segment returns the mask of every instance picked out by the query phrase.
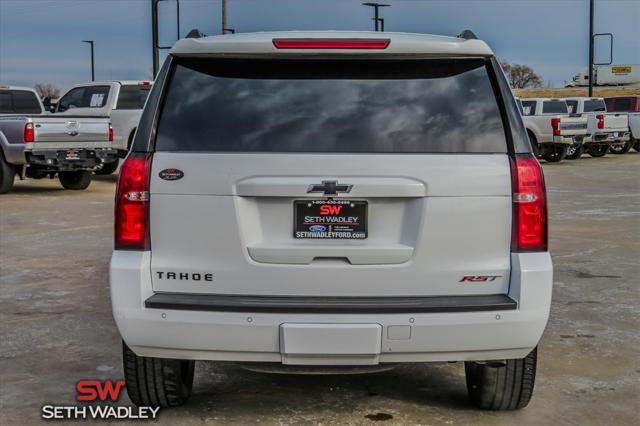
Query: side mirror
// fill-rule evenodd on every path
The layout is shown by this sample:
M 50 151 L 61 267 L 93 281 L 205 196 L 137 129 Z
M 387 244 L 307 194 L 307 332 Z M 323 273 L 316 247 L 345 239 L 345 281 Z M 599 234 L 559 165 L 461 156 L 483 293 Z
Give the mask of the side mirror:
M 49 97 L 45 97 L 42 99 L 42 103 L 45 108 L 48 109 L 51 107 L 51 101 Z

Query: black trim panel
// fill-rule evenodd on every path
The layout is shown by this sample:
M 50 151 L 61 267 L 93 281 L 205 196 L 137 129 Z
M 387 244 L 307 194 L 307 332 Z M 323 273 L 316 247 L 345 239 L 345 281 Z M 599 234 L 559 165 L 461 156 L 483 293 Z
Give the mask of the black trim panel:
M 156 293 L 145 301 L 145 307 L 155 309 L 259 313 L 343 313 L 352 314 L 373 313 L 382 314 L 405 313 L 434 313 L 457 312 L 517 310 L 517 302 L 506 295 L 439 296 L 422 297 L 329 297 L 307 296 L 273 296 L 184 294 L 176 293 Z

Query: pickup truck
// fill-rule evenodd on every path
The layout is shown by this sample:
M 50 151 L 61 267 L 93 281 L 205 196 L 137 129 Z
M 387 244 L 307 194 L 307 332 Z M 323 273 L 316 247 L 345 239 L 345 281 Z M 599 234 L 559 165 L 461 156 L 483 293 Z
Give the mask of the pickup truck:
M 588 119 L 578 114 L 569 114 L 567 105 L 563 99 L 537 98 L 517 99 L 518 107 L 521 111 L 522 119 L 533 148 L 538 156 L 549 162 L 558 162 L 564 159 L 568 149 L 573 143 L 575 137 L 584 137 L 587 133 Z
M 584 151 L 594 157 L 603 157 L 614 144 L 619 144 L 624 145 L 628 143 L 629 139 L 628 119 L 627 114 L 617 112 L 608 113 L 604 98 L 575 97 L 565 98 L 570 113 L 581 114 L 588 118 L 588 134 L 583 137 L 576 137 L 573 144 L 569 147 L 566 158 L 571 159 L 576 159 L 580 157 Z
M 618 97 L 609 97 L 605 99 L 608 111 L 613 112 L 624 112 L 628 113 L 628 117 L 630 134 L 629 142 L 622 146 L 618 145 L 612 145 L 610 148 L 611 152 L 618 153 L 627 153 L 631 147 L 640 152 L 640 96 L 620 96 Z
M 149 81 L 126 81 L 122 80 L 84 83 L 73 87 L 59 99 L 53 111 L 57 114 L 70 114 L 84 116 L 106 116 L 110 118 L 114 132 L 113 148 L 117 150 L 118 156 L 111 162 L 105 163 L 96 170 L 95 174 L 111 174 L 118 168 L 119 158 L 124 158 L 126 155 L 139 121 L 145 102 L 153 83 Z
M 48 176 L 52 178 L 57 175 L 64 189 L 80 190 L 86 189 L 91 182 L 93 169 L 104 163 L 112 161 L 118 155 L 111 147 L 113 139 L 113 129 L 107 117 L 71 116 L 58 117 L 47 113 L 36 93 L 33 89 L 13 86 L 0 86 L 0 193 L 7 193 L 12 189 L 16 174 L 21 179 L 29 178 L 40 179 Z

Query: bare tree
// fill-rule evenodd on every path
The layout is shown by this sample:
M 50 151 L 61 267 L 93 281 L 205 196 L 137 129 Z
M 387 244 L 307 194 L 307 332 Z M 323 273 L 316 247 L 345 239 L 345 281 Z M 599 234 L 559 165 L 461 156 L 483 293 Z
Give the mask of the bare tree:
M 518 64 L 512 64 L 505 60 L 501 60 L 500 64 L 512 88 L 517 89 L 532 88 L 541 87 L 543 80 L 532 68 L 526 65 Z
M 57 99 L 60 96 L 61 90 L 57 87 L 51 84 L 46 84 L 38 83 L 33 86 L 41 98 Z

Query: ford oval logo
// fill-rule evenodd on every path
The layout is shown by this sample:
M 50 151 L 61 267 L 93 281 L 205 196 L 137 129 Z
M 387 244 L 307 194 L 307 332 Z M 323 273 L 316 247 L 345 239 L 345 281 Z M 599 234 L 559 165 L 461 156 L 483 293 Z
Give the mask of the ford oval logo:
M 325 232 L 327 228 L 325 226 L 321 225 L 313 225 L 309 227 L 309 231 L 314 232 Z
M 180 180 L 183 176 L 184 178 L 184 174 L 181 170 L 173 168 L 169 168 L 163 170 L 159 172 L 159 177 L 164 180 L 171 181 Z

